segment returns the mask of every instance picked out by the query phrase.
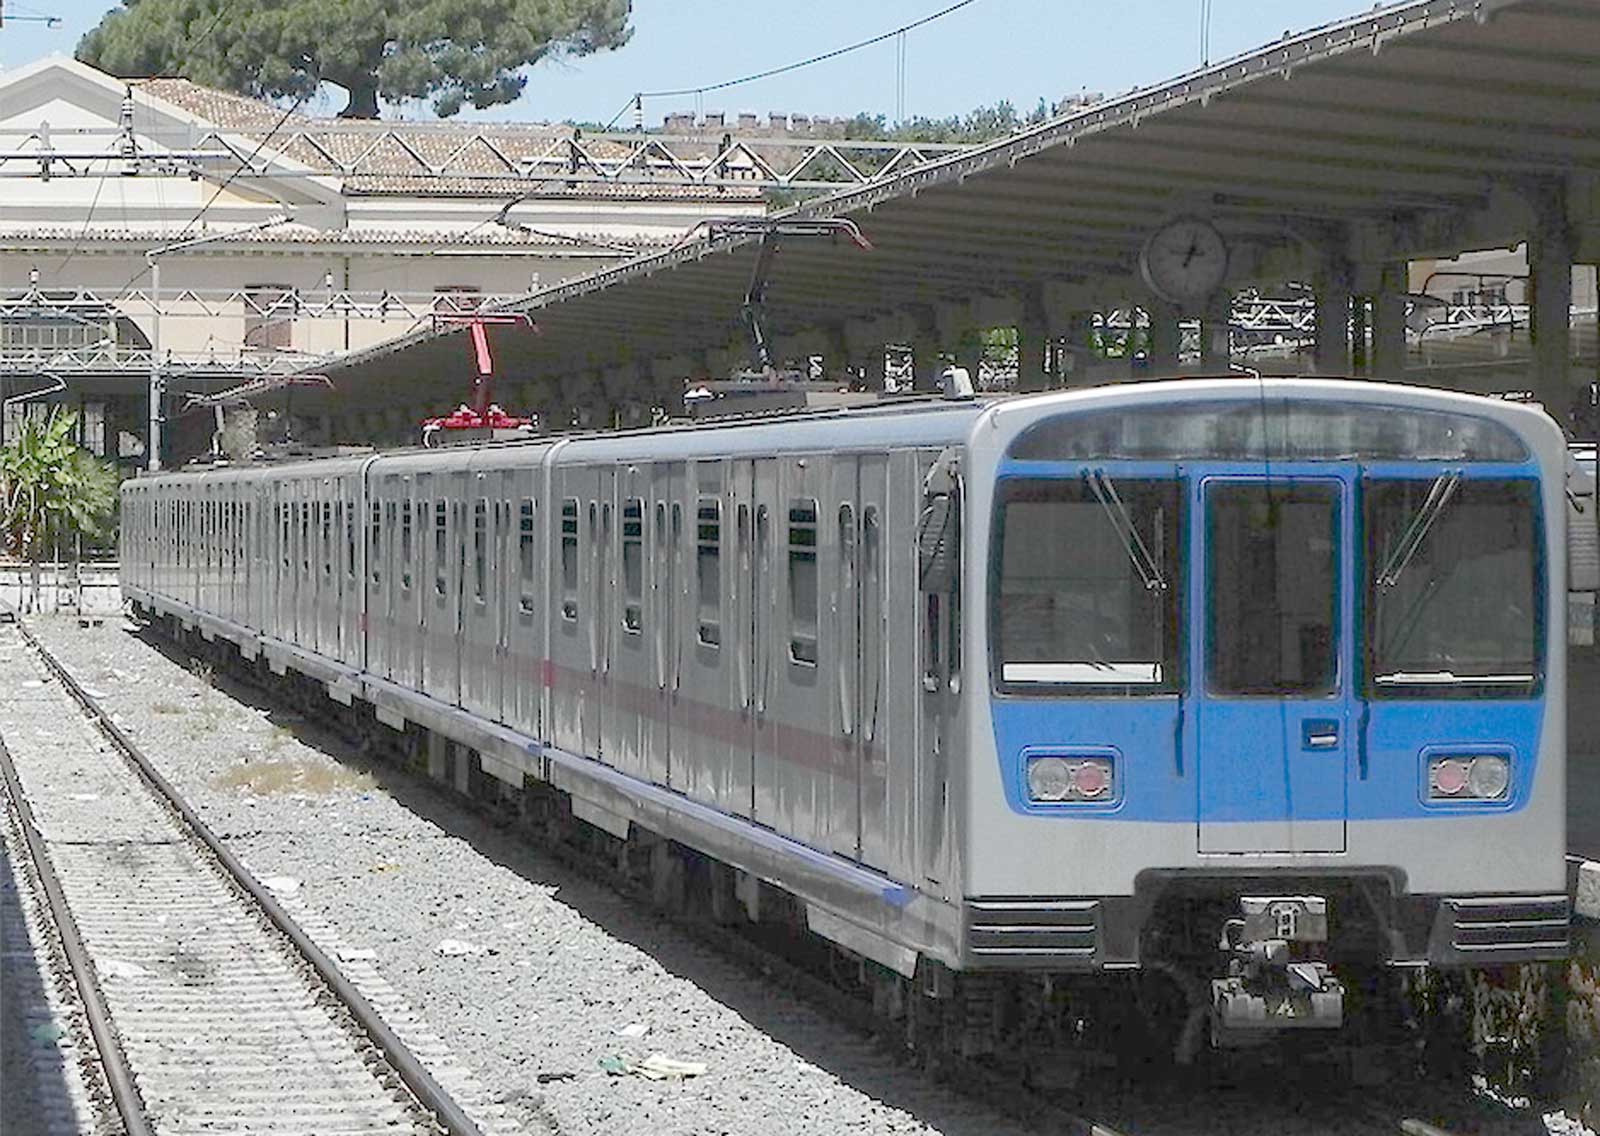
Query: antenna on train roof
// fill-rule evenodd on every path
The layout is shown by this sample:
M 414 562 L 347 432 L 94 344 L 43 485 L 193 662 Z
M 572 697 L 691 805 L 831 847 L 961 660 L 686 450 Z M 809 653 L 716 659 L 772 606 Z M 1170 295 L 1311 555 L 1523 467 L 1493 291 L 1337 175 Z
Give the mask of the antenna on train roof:
M 858 249 L 871 250 L 873 246 L 855 222 L 846 218 L 765 218 L 737 217 L 705 219 L 690 229 L 679 243 L 685 243 L 698 229 L 704 229 L 708 240 L 714 241 L 721 237 L 760 236 L 760 246 L 741 310 L 741 316 L 751 340 L 751 361 L 757 377 L 768 378 L 775 376 L 770 341 L 765 330 L 765 290 L 768 276 L 783 237 L 847 237 Z

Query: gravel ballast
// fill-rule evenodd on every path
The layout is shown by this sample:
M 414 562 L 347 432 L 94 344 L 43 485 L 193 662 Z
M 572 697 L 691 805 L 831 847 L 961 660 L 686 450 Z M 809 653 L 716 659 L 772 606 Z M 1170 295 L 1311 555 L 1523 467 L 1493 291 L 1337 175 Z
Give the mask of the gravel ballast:
M 35 631 L 258 876 L 292 888 L 297 901 L 336 932 L 345 949 L 369 960 L 528 1130 L 569 1134 L 917 1132 L 1004 1133 L 1022 1130 L 988 1107 L 930 1083 L 855 1032 L 763 983 L 610 890 L 570 871 L 409 776 L 366 762 L 299 718 L 228 684 L 224 690 L 116 622 L 83 629 L 70 620 L 40 620 Z M 639 1063 L 653 1053 L 706 1066 L 704 1075 L 657 1081 L 603 1070 L 604 1057 Z

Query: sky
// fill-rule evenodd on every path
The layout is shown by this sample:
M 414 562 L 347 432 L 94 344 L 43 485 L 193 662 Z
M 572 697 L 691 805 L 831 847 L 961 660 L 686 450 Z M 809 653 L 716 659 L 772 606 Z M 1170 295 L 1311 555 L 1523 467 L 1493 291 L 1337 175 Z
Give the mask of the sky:
M 1096 91 L 1112 95 L 1178 75 L 1200 64 L 1200 0 L 977 0 L 969 6 L 906 34 L 905 115 L 943 118 L 1006 99 L 1023 111 L 1075 92 Z M 786 64 L 891 30 L 948 5 L 944 0 L 634 0 L 632 40 L 620 50 L 582 58 L 547 61 L 530 70 L 526 91 L 517 103 L 461 117 L 504 120 L 608 122 L 628 105 L 632 92 L 701 86 Z M 664 113 L 700 110 L 845 116 L 861 112 L 897 117 L 897 44 L 892 40 L 797 72 L 702 96 L 645 100 L 645 124 L 658 124 Z M 1210 0 L 1210 58 L 1214 62 L 1296 32 L 1372 10 L 1354 0 Z M 110 7 L 106 0 L 2 0 L 7 19 L 0 29 L 0 68 L 14 67 L 52 53 L 71 54 L 78 40 Z M 342 95 L 330 88 L 306 107 L 311 113 L 334 114 L 343 104 Z M 385 117 L 429 118 L 425 104 L 383 108 Z M 57 29 L 11 18 L 35 13 L 61 17 Z M 632 125 L 631 110 L 617 124 Z

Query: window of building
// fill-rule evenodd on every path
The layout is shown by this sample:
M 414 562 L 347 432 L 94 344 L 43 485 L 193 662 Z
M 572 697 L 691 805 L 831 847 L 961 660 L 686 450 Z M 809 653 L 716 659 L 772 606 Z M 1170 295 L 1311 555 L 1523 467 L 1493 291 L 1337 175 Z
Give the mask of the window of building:
M 790 503 L 788 535 L 788 583 L 790 614 L 790 655 L 794 662 L 815 666 L 818 655 L 818 627 L 817 504 L 814 499 L 797 499 Z
M 721 502 L 713 498 L 700 498 L 697 505 L 696 562 L 698 605 L 698 638 L 700 643 L 715 647 L 720 646 L 721 598 L 720 558 L 721 546 Z

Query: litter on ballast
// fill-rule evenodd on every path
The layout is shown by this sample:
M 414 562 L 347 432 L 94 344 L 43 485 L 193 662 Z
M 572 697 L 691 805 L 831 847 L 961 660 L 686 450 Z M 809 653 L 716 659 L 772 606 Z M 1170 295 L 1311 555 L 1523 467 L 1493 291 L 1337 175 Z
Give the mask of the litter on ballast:
M 475 957 L 488 953 L 484 947 L 463 940 L 448 938 L 439 942 L 435 949 L 438 954 L 448 957 Z
M 95 969 L 99 977 L 103 979 L 135 979 L 146 977 L 149 972 L 144 968 L 134 963 L 117 959 L 111 958 L 95 962 Z
M 275 893 L 286 896 L 296 894 L 300 888 L 301 883 L 298 879 L 283 876 L 269 877 L 262 881 L 264 886 Z
M 341 961 L 362 961 L 377 960 L 377 951 L 369 948 L 339 947 L 336 952 Z
M 650 1031 L 647 1023 L 634 1022 L 621 1027 L 615 1031 L 616 1036 L 633 1039 L 642 1038 Z
M 705 1063 L 676 1059 L 655 1051 L 641 1061 L 635 1061 L 616 1055 L 604 1055 L 598 1061 L 600 1069 L 612 1076 L 634 1075 L 653 1081 L 687 1078 L 706 1074 L 708 1067 Z
M 541 1085 L 555 1082 L 573 1080 L 577 1078 L 577 1073 L 570 1071 L 561 1070 L 540 1072 L 535 1075 L 535 1081 Z

